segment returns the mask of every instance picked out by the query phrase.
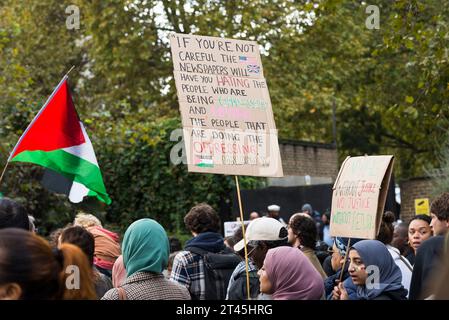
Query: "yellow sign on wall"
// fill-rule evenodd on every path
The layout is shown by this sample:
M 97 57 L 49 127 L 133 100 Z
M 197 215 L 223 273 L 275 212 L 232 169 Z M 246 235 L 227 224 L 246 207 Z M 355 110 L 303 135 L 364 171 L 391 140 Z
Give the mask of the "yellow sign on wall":
M 420 199 L 415 199 L 415 213 L 416 215 L 421 214 L 431 215 L 430 214 L 429 199 L 427 198 L 422 198 Z

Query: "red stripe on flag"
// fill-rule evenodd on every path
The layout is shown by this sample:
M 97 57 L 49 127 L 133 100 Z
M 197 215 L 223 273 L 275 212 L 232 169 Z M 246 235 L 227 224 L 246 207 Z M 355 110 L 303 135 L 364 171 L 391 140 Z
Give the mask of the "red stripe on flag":
M 24 151 L 36 151 L 34 150 L 49 151 L 79 145 L 85 142 L 79 121 L 68 87 L 67 80 L 65 80 L 41 113 L 30 125 L 28 130 L 25 135 L 21 140 L 14 153 L 11 157 L 12 158 Z

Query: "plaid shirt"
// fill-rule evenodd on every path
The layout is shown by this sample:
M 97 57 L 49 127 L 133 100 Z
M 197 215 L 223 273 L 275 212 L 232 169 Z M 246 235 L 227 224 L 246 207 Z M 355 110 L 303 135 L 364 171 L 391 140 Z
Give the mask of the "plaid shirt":
M 203 258 L 198 254 L 193 253 L 189 251 L 182 251 L 177 254 L 174 260 L 171 275 L 170 280 L 174 281 L 186 287 L 194 299 L 205 300 L 205 282 L 204 265 Z
M 136 272 L 136 273 L 127 278 L 121 287 L 124 289 L 128 300 L 190 300 L 190 294 L 184 287 L 170 281 L 165 278 L 162 274 L 158 274 L 147 272 Z M 102 300 L 120 300 L 118 290 L 114 288 L 110 290 L 103 296 Z

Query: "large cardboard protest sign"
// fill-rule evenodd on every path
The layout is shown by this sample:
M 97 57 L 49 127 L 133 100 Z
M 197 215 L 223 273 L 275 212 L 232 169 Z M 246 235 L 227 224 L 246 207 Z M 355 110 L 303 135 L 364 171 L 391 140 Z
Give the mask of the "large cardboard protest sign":
M 333 189 L 330 229 L 331 236 L 337 236 L 354 238 L 375 239 L 378 233 L 382 217 L 394 160 L 394 156 L 362 156 L 360 157 L 347 157 L 342 165 Z
M 175 80 L 182 119 L 186 155 L 189 172 L 213 173 L 273 177 L 283 177 L 281 161 L 276 130 L 268 88 L 264 75 L 257 42 L 180 34 L 173 34 L 170 38 Z

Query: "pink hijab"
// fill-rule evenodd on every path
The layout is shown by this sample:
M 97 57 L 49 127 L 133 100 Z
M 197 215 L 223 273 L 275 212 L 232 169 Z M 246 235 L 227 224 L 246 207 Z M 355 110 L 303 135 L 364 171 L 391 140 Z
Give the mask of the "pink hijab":
M 113 266 L 112 271 L 112 282 L 114 287 L 116 288 L 121 286 L 126 279 L 127 274 L 126 271 L 123 260 L 123 256 L 121 254 L 116 260 Z
M 283 246 L 268 250 L 264 263 L 264 267 L 267 273 L 268 278 L 271 283 L 273 292 L 272 297 L 276 300 L 317 300 L 322 298 L 324 294 L 324 283 L 321 276 L 311 263 L 307 257 L 297 248 Z

